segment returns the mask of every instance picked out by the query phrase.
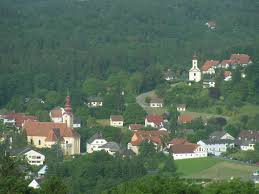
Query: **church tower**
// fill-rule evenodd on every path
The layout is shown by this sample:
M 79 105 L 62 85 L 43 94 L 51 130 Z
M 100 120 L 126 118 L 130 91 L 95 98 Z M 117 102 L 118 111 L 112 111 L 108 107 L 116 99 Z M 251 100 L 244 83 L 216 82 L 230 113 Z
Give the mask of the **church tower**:
M 66 97 L 65 110 L 64 108 L 65 112 L 63 114 L 63 123 L 66 123 L 68 127 L 73 127 L 73 115 L 71 105 L 71 100 L 70 96 L 68 96 Z
M 198 56 L 194 55 L 192 61 L 192 67 L 189 71 L 189 81 L 192 81 L 197 82 L 201 81 L 201 72 L 199 68 L 198 67 L 198 62 L 197 57 Z

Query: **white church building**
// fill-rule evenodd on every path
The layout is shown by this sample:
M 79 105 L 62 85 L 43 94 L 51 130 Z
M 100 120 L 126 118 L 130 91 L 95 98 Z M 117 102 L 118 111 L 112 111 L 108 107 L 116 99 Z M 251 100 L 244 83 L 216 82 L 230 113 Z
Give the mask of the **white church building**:
M 189 81 L 196 82 L 197 82 L 201 81 L 201 77 L 202 77 L 201 71 L 198 67 L 198 61 L 196 55 L 194 55 L 192 61 L 192 67 L 189 71 Z

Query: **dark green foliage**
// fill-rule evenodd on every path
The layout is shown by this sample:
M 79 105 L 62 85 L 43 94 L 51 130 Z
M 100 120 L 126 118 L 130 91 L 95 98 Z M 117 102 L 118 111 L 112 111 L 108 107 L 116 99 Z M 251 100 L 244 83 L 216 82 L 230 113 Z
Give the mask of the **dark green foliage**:
M 125 110 L 123 114 L 123 115 L 125 122 L 125 123 L 129 124 L 136 123 L 143 123 L 144 121 L 144 119 L 147 113 L 146 112 L 141 106 L 135 103 L 131 103 L 133 104 L 128 104 L 128 106 L 126 106 Z

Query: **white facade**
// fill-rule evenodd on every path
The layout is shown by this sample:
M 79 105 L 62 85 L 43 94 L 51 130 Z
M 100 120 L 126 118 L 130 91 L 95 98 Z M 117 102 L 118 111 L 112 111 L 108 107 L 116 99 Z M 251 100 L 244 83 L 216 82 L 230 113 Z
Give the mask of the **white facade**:
M 255 144 L 254 143 L 250 143 L 246 145 L 240 145 L 240 149 L 244 151 L 252 150 L 253 152 Z
M 163 107 L 163 103 L 156 103 L 152 102 L 151 104 L 150 102 L 150 107 L 154 108 Z
M 123 127 L 123 121 L 112 121 L 110 118 L 110 126 L 117 127 Z
M 42 154 L 40 154 L 40 153 L 33 150 L 29 150 L 31 151 L 26 152 L 24 155 L 28 163 L 28 164 L 33 165 L 34 165 L 38 166 L 43 165 L 43 164 L 45 160 L 45 156 Z
M 198 67 L 197 61 L 198 62 L 196 58 L 193 58 L 192 63 L 192 67 L 189 71 L 189 81 L 192 81 L 197 82 L 201 81 L 201 72 L 199 68 Z
M 101 149 L 99 147 L 107 143 L 108 142 L 104 139 L 96 139 L 91 143 L 87 143 L 86 147 L 87 153 L 92 153 L 96 151 L 100 151 Z
M 73 123 L 73 128 L 80 128 L 81 126 L 81 124 L 79 123 Z
M 202 71 L 203 74 L 215 74 L 215 69 L 212 67 L 211 67 L 206 71 Z
M 28 186 L 29 187 L 30 187 L 34 189 L 39 189 L 40 187 L 40 185 L 38 183 L 34 178 Z
M 203 88 L 210 88 L 215 87 L 215 81 L 204 81 L 203 84 Z
M 207 157 L 208 153 L 205 148 L 204 148 L 201 146 L 197 147 L 193 152 L 187 153 L 174 153 L 172 154 L 175 161 L 176 160 L 187 159 L 200 158 Z
M 163 127 L 163 123 L 162 122 L 158 125 L 157 123 L 151 122 L 148 121 L 146 117 L 145 122 L 145 127 L 153 127 L 154 128 Z
M 88 107 L 96 108 L 94 107 L 102 107 L 103 106 L 103 102 L 101 101 L 90 101 L 92 102 L 88 102 L 87 106 L 88 104 Z
M 218 156 L 227 151 L 227 148 L 232 148 L 234 147 L 234 143 L 207 143 L 207 144 L 201 140 L 196 143 L 204 147 L 207 151 L 207 152 L 216 156 Z
M 186 107 L 177 107 L 177 111 L 181 112 L 186 111 Z

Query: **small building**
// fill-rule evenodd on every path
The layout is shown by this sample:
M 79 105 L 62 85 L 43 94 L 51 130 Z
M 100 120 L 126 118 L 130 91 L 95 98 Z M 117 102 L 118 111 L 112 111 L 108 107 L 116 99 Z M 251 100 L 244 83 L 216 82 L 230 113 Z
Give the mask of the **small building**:
M 216 29 L 216 21 L 210 20 L 211 21 L 207 21 L 205 24 L 208 28 L 208 29 L 212 30 Z
M 95 97 L 93 96 L 88 98 L 88 103 L 87 104 L 89 108 L 93 108 L 102 107 L 103 105 L 103 99 L 100 97 Z
M 175 76 L 172 70 L 170 69 L 168 69 L 165 73 L 164 71 L 164 76 L 163 76 L 166 81 L 171 81 L 175 79 Z
M 232 75 L 231 71 L 224 71 L 224 75 L 223 73 L 224 77 L 224 81 L 231 81 L 232 79 Z
M 158 115 L 147 115 L 145 119 L 145 127 L 151 127 L 156 128 L 163 127 L 164 125 L 164 120 L 162 116 Z
M 198 67 L 198 61 L 196 55 L 194 55 L 192 61 L 192 67 L 189 71 L 189 81 L 193 82 L 197 82 L 201 81 L 201 71 Z
M 232 62 L 231 60 L 222 60 L 219 65 L 220 69 L 221 68 L 227 69 L 231 66 Z
M 215 131 L 208 136 L 210 137 L 208 138 L 217 140 L 224 139 L 235 140 L 235 138 L 228 133 L 224 131 Z
M 253 62 L 250 60 L 250 56 L 246 54 L 241 54 L 237 53 L 239 54 L 232 54 L 230 58 L 232 65 L 239 65 L 243 67 L 245 67 L 249 64 Z
M 178 121 L 182 124 L 190 123 L 194 118 L 189 114 L 183 114 L 178 117 Z
M 88 153 L 92 153 L 96 151 L 100 151 L 100 148 L 99 147 L 107 143 L 107 142 L 103 137 L 102 133 L 100 132 L 95 133 L 87 142 L 86 149 L 87 154 Z
M 145 126 L 141 124 L 130 124 L 129 126 L 129 130 L 136 131 L 144 128 Z
M 206 140 L 201 140 L 196 143 L 200 145 L 203 147 L 207 150 L 207 152 L 216 156 L 218 156 L 227 151 L 228 148 L 234 148 L 235 144 L 234 145 L 234 140 L 228 139 L 210 139 Z
M 22 128 L 23 125 L 25 121 L 29 120 L 36 121 L 38 120 L 36 116 L 28 115 L 23 114 L 25 113 L 11 113 L 3 115 L 2 114 L 1 120 L 2 118 L 3 122 L 5 125 L 14 126 L 19 129 Z
M 100 146 L 99 149 L 100 151 L 103 150 L 111 155 L 115 155 L 117 153 L 121 153 L 122 151 L 121 147 L 118 143 L 114 142 L 108 142 L 105 144 Z
M 45 164 L 38 172 L 38 178 L 42 178 L 46 175 L 48 168 L 47 164 L 46 166 Z
M 28 186 L 29 187 L 33 188 L 34 189 L 39 189 L 40 187 L 39 182 L 38 184 L 37 180 L 33 179 Z
M 255 142 L 247 140 L 248 141 L 244 140 L 237 140 L 236 139 L 235 144 L 240 147 L 241 150 L 245 151 L 254 150 L 255 144 Z
M 117 127 L 123 127 L 123 125 L 124 121 L 123 116 L 119 115 L 111 115 L 110 118 L 110 126 Z
M 187 159 L 200 158 L 207 157 L 207 153 L 206 149 L 202 146 L 197 144 L 187 143 L 186 142 L 182 144 L 174 144 L 171 146 L 170 147 L 169 151 L 172 155 L 175 161 L 176 160 Z
M 73 119 L 73 128 L 80 128 L 81 126 L 81 122 L 80 118 L 76 117 Z
M 144 142 L 148 142 L 153 143 L 157 151 L 162 151 L 163 147 L 163 143 L 162 138 L 164 137 L 168 137 L 169 135 L 170 134 L 166 131 L 152 130 L 154 131 L 144 131 L 140 130 L 142 131 L 136 131 L 133 135 L 130 142 L 128 144 L 128 149 L 132 150 L 134 153 L 139 154 L 139 146 Z
M 201 69 L 202 69 L 202 73 L 205 74 L 215 74 L 215 70 L 217 67 L 219 63 L 219 61 L 217 60 L 207 60 L 203 65 Z
M 186 111 L 186 104 L 178 104 L 177 107 L 177 111 L 182 112 Z
M 156 97 L 154 99 L 153 97 L 150 101 L 150 107 L 155 108 L 163 107 L 163 99 Z

